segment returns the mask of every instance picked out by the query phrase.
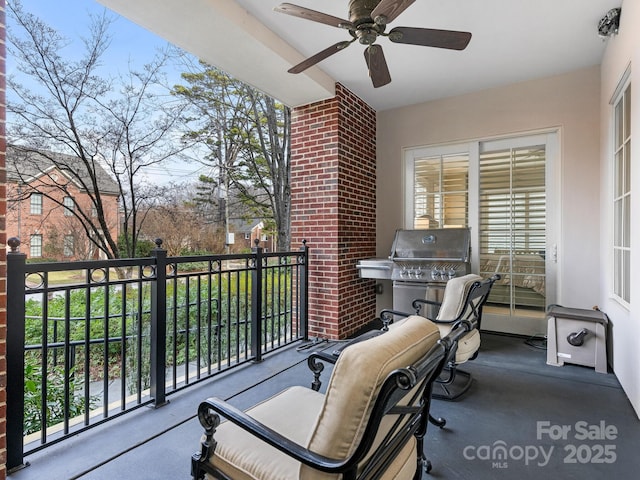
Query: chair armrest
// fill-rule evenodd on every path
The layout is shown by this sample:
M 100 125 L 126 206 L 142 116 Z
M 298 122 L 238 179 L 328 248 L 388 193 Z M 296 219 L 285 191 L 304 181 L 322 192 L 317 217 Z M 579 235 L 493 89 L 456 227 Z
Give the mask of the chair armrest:
M 426 299 L 422 299 L 418 298 L 418 299 L 413 300 L 412 305 L 418 315 L 422 307 L 422 305 L 431 305 L 440 307 L 442 304 L 442 302 L 435 301 Z
M 324 351 L 320 351 L 312 352 L 309 356 L 307 360 L 308 364 L 312 363 L 317 359 L 333 364 L 335 364 L 339 355 L 335 355 L 336 350 L 331 351 L 333 352 L 328 353 Z M 310 367 L 312 370 L 314 369 Z
M 282 435 L 225 401 L 215 397 L 211 397 L 200 403 L 198 410 L 198 417 L 201 424 L 205 429 L 205 439 L 202 443 L 202 450 L 194 455 L 194 460 L 201 463 L 206 462 L 211 455 L 215 453 L 216 443 L 214 437 L 215 431 L 220 423 L 220 415 L 234 424 L 287 455 L 311 467 L 325 472 L 338 473 L 350 467 L 351 459 L 341 460 L 332 459 L 315 453 Z
M 307 359 L 308 368 L 314 373 L 314 379 L 310 387 L 315 391 L 319 391 L 321 384 L 320 377 L 321 373 L 324 369 L 323 361 L 331 364 L 335 364 L 338 358 L 344 349 L 354 344 L 364 341 L 382 334 L 387 330 L 388 330 L 386 321 L 385 326 L 382 330 L 370 330 L 350 340 L 343 343 L 329 353 L 322 351 L 318 351 L 311 353 Z
M 452 344 L 456 344 L 462 337 L 475 328 L 474 322 L 465 319 L 455 322 L 449 334 L 445 336 L 442 340 L 448 342 Z
M 446 363 L 448 363 L 455 357 L 460 339 L 475 328 L 474 322 L 465 319 L 456 321 L 448 334 L 440 339 L 440 343 L 445 347 L 447 353 L 446 356 Z
M 339 355 L 334 355 L 334 353 L 327 353 L 323 351 L 312 352 L 307 359 L 308 368 L 312 371 L 314 379 L 311 384 L 312 390 L 319 391 L 322 383 L 320 380 L 320 376 L 325 366 L 323 362 L 335 364 Z
M 389 309 L 384 309 L 380 311 L 380 318 L 383 322 L 384 326 L 383 329 L 386 329 L 391 322 L 392 324 L 395 316 L 408 317 L 414 313 L 410 313 Z

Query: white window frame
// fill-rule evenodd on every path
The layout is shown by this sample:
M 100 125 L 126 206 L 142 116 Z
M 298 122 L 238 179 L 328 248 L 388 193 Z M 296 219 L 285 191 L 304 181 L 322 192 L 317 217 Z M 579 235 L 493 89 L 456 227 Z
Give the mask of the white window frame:
M 75 237 L 72 235 L 65 235 L 63 241 L 63 256 L 66 257 L 73 257 L 75 253 Z
M 66 216 L 73 216 L 73 212 L 75 208 L 75 202 L 72 196 L 66 196 L 63 198 L 64 214 Z
M 612 183 L 611 188 L 612 235 L 611 242 L 611 296 L 623 306 L 629 309 L 631 301 L 631 232 L 632 222 L 631 203 L 632 199 L 631 182 L 631 170 L 632 166 L 631 155 L 631 125 L 626 125 L 625 120 L 631 121 L 631 102 L 627 105 L 626 93 L 632 94 L 631 87 L 630 70 L 626 71 L 611 101 L 612 142 L 611 153 Z M 617 122 L 616 115 L 618 104 L 622 109 L 622 125 Z M 622 141 L 618 144 L 618 134 L 623 135 Z M 625 116 L 625 108 L 628 108 L 629 117 Z M 624 132 L 629 133 L 625 138 Z M 624 169 L 627 164 L 629 169 Z M 620 133 L 618 126 L 622 129 Z
M 453 145 L 427 146 L 409 149 L 405 149 L 404 160 L 404 190 L 405 194 L 404 209 L 404 228 L 413 229 L 415 217 L 413 194 L 415 187 L 415 161 L 427 157 L 459 155 L 469 155 L 468 199 L 470 199 L 477 195 L 477 187 L 478 183 L 477 178 L 478 171 L 477 166 L 472 166 L 472 161 L 473 152 L 477 151 L 477 147 L 472 143 L 461 143 Z M 478 220 L 477 217 L 467 203 L 469 209 L 467 213 L 469 225 Z
M 29 246 L 30 250 L 30 258 L 42 258 L 43 248 L 43 234 L 32 234 L 30 237 L 30 242 Z
M 43 215 L 43 194 L 36 192 L 30 194 L 30 215 Z

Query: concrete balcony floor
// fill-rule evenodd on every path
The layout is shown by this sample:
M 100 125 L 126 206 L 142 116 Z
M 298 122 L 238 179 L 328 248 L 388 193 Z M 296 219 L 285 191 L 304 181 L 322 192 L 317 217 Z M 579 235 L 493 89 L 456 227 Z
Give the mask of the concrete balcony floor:
M 481 351 L 477 359 L 463 366 L 474 376 L 474 383 L 466 395 L 456 402 L 433 401 L 431 413 L 447 418 L 447 425 L 441 430 L 430 425 L 425 449 L 434 466 L 430 476 L 434 479 L 538 479 L 542 476 L 565 479 L 636 478 L 640 463 L 636 448 L 640 443 L 640 423 L 613 373 L 599 374 L 592 368 L 568 364 L 562 367 L 547 366 L 545 351 L 526 344 L 522 338 L 483 333 Z M 117 479 L 189 479 L 190 457 L 198 448 L 202 430 L 195 415 L 198 403 L 207 396 L 219 396 L 242 408 L 248 407 L 290 385 L 309 385 L 312 377 L 306 366 L 307 350 L 297 351 L 298 344 L 267 356 L 263 362 L 242 367 L 170 396 L 168 405 L 158 409 L 142 408 L 27 457 L 30 466 L 10 475 L 9 480 L 54 479 L 112 480 Z M 329 371 L 322 375 L 326 386 Z M 327 348 L 333 348 L 332 344 L 321 344 Z

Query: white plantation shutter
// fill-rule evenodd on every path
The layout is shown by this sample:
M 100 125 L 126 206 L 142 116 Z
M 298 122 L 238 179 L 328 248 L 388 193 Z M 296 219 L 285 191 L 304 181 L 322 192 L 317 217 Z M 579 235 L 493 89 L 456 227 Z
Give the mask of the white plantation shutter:
M 495 267 L 499 262 L 500 272 L 508 282 L 504 282 L 509 286 L 509 302 L 512 307 L 523 306 L 537 306 L 532 303 L 533 295 L 526 291 L 518 291 L 517 286 L 523 286 L 536 282 L 542 284 L 545 275 L 546 215 L 545 171 L 546 167 L 545 145 L 482 152 L 480 156 L 480 187 L 479 216 L 480 236 L 479 241 L 481 264 Z M 492 271 L 480 272 L 489 276 Z
M 463 227 L 468 226 L 468 182 L 469 158 L 467 154 L 457 154 L 453 155 L 440 155 L 415 159 L 413 180 L 414 190 L 414 223 L 413 228 L 430 228 Z

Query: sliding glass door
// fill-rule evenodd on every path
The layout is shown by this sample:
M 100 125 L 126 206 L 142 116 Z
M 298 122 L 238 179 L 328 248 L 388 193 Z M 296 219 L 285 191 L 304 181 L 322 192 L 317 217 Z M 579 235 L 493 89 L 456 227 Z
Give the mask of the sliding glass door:
M 479 272 L 483 277 L 497 273 L 501 275 L 501 280 L 495 284 L 486 309 L 490 324 L 499 330 L 517 333 L 543 333 L 545 313 L 548 304 L 547 279 L 547 140 L 546 136 L 522 138 L 505 142 L 485 142 L 480 145 L 479 166 Z
M 441 147 L 424 147 L 410 150 L 405 153 L 405 184 L 407 188 L 405 228 L 439 228 L 469 226 L 472 232 L 472 270 L 485 277 L 498 273 L 502 278 L 494 287 L 483 317 L 483 329 L 529 335 L 546 332 L 546 306 L 555 301 L 556 219 L 557 208 L 551 215 L 547 206 L 552 205 L 557 165 L 557 133 L 550 133 L 486 141 L 477 141 Z

